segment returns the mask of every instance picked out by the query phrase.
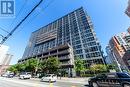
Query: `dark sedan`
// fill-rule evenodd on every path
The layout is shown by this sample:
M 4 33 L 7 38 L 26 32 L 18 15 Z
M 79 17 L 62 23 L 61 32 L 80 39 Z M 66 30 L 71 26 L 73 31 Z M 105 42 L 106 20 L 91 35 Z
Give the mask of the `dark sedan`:
M 96 76 L 89 79 L 89 83 L 90 87 L 130 87 L 130 75 L 127 73 L 109 73 L 107 74 L 101 74 Z

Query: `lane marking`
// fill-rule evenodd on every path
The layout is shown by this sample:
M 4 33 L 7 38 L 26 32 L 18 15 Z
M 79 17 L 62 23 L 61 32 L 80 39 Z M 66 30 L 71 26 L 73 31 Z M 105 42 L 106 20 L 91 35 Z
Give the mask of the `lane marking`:
M 77 86 L 73 86 L 71 87 L 75 87 Z
M 50 83 L 49 87 L 53 87 L 53 83 Z

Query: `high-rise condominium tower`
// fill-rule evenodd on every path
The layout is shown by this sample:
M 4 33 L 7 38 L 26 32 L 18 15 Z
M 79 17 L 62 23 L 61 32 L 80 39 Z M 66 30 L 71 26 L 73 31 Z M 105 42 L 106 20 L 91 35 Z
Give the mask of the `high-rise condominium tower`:
M 75 10 L 64 16 L 60 18 L 32 33 L 28 44 L 26 48 L 22 59 L 19 60 L 19 62 L 23 61 L 31 57 L 37 57 L 41 59 L 41 60 L 50 56 L 54 56 L 58 57 L 63 64 L 66 64 L 66 66 L 69 66 L 69 64 L 73 66 L 74 64 L 74 58 L 78 57 L 84 60 L 86 64 L 86 67 L 90 66 L 92 64 L 100 64 L 104 63 L 103 56 L 101 51 L 101 47 L 94 31 L 93 25 L 90 18 L 84 10 L 82 6 L 81 8 Z

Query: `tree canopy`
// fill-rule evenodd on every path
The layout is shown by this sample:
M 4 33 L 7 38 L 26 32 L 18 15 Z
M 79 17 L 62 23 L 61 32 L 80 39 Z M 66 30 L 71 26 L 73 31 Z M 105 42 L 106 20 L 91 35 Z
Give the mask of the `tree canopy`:
M 13 73 L 27 72 L 32 72 L 32 74 L 36 73 L 37 70 L 41 71 L 39 72 L 52 73 L 56 73 L 58 70 L 60 66 L 60 63 L 57 57 L 50 57 L 47 59 L 43 59 L 45 60 L 39 61 L 39 60 L 35 58 L 31 58 L 24 62 L 13 65 L 7 69 L 9 70 L 7 71 L 15 72 Z
M 107 66 L 102 64 L 95 64 L 90 66 L 90 70 L 95 73 L 106 72 L 107 72 Z
M 80 73 L 84 71 L 85 71 L 85 65 L 83 60 L 79 58 L 76 58 L 75 63 L 75 71 L 76 71 L 78 76 L 80 76 Z
M 43 71 L 47 72 L 48 73 L 56 73 L 57 71 L 60 67 L 60 63 L 57 57 L 49 57 L 48 59 L 44 60 L 39 63 L 39 68 Z

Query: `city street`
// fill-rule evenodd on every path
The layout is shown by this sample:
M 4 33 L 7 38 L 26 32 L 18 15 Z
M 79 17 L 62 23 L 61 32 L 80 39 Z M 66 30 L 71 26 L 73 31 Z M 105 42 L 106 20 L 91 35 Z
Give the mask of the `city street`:
M 31 80 L 33 79 L 29 80 L 21 80 L 17 78 L 6 78 L 0 77 L 0 87 L 87 87 L 85 86 L 86 84 L 75 83 L 69 82 L 58 81 L 54 83 L 42 82 L 41 82 L 38 80 Z

